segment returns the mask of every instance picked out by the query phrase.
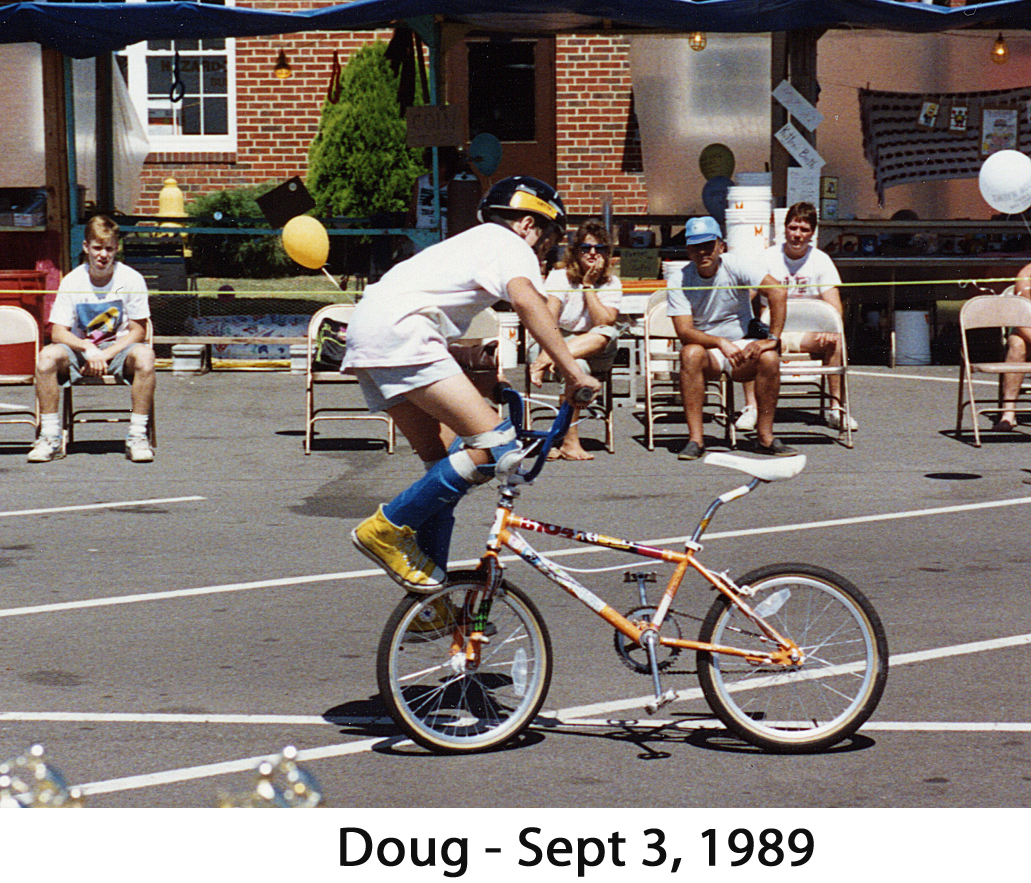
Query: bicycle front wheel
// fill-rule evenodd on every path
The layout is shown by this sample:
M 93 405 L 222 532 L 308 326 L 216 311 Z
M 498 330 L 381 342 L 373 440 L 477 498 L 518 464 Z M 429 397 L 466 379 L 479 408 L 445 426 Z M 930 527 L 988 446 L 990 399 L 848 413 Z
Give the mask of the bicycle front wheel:
M 738 582 L 755 590 L 746 602 L 784 637 L 792 639 L 804 654 L 804 661 L 796 666 L 752 663 L 737 656 L 699 651 L 698 670 L 702 690 L 713 712 L 731 731 L 752 744 L 771 750 L 793 753 L 815 752 L 829 747 L 853 734 L 876 708 L 884 689 L 888 668 L 888 648 L 883 626 L 873 606 L 853 584 L 829 570 L 805 564 L 783 564 L 764 567 L 743 576 Z M 771 651 L 771 641 L 761 639 L 760 629 L 722 594 L 710 609 L 699 632 L 702 641 L 762 654 Z
M 471 570 L 449 574 L 448 584 L 442 591 L 428 596 L 407 595 L 389 618 L 379 645 L 377 664 L 378 686 L 394 720 L 413 741 L 436 752 L 457 753 L 487 750 L 513 739 L 531 723 L 544 702 L 550 682 L 552 661 L 550 638 L 545 624 L 535 605 L 521 590 L 504 582 L 487 609 L 480 609 L 478 622 L 471 606 L 484 588 L 483 575 Z M 481 629 L 487 639 L 477 647 L 469 643 L 473 628 Z

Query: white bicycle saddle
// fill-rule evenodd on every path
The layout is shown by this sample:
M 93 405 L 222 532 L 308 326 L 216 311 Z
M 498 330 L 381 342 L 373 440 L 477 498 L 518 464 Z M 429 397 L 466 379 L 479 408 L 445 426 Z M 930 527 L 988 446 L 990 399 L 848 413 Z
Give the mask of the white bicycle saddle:
M 734 469 L 748 474 L 762 481 L 769 482 L 793 478 L 803 470 L 806 464 L 806 455 L 800 454 L 787 457 L 755 459 L 731 453 L 714 452 L 706 455 L 703 460 L 704 463 Z

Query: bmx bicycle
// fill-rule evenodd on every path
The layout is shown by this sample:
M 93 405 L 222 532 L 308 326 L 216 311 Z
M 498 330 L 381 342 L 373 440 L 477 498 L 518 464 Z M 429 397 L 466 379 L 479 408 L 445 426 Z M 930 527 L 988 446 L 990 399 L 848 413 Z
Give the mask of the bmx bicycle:
M 514 513 L 521 488 L 533 481 L 570 424 L 571 408 L 563 404 L 548 431 L 522 428 L 522 397 L 509 386 L 502 391 L 522 444 L 497 464 L 498 501 L 485 552 L 477 569 L 452 571 L 443 589 L 431 595 L 406 595 L 388 618 L 378 647 L 377 675 L 380 692 L 395 722 L 417 744 L 440 753 L 483 752 L 513 739 L 533 722 L 547 696 L 554 662 L 548 625 L 529 596 L 506 578 L 499 554 L 505 547 L 614 627 L 615 650 L 623 663 L 651 677 L 655 695 L 644 706 L 650 714 L 676 698 L 676 691 L 662 689 L 661 675 L 682 651 L 695 651 L 700 688 L 712 712 L 733 734 L 763 749 L 787 753 L 817 752 L 851 736 L 874 711 L 883 692 L 888 672 L 888 646 L 883 626 L 873 606 L 849 580 L 825 568 L 799 563 L 765 565 L 734 580 L 701 564 L 701 538 L 719 507 L 765 484 L 794 477 L 804 469 L 805 455 L 761 460 L 730 453 L 709 453 L 703 462 L 747 473 L 748 483 L 718 496 L 709 506 L 681 552 L 536 520 Z M 534 549 L 519 531 L 541 533 L 672 564 L 674 570 L 658 603 L 648 604 L 639 574 L 640 606 L 624 615 L 577 580 L 570 572 Z M 684 638 L 671 606 L 686 575 L 693 570 L 717 593 L 694 640 Z M 574 633 L 560 638 L 567 648 L 584 640 Z

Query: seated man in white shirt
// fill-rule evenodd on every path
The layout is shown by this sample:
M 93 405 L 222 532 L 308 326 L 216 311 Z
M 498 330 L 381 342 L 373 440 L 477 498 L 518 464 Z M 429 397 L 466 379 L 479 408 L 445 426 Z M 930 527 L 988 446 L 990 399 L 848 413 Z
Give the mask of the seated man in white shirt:
M 811 244 L 817 225 L 817 211 L 811 203 L 799 202 L 789 208 L 786 216 L 783 243 L 766 249 L 767 271 L 781 284 L 786 287 L 788 299 L 819 298 L 830 304 L 841 314 L 842 308 L 839 291 L 840 277 L 831 257 Z M 785 332 L 781 336 L 784 353 L 806 353 L 819 358 L 826 366 L 841 366 L 843 357 L 841 335 L 824 332 Z M 827 425 L 832 429 L 845 430 L 842 397 L 842 379 L 840 375 L 829 375 L 827 379 L 831 406 L 827 414 Z M 736 424 L 737 428 L 747 430 L 754 428 L 756 416 L 755 397 L 750 384 L 745 384 L 746 406 Z M 850 418 L 852 431 L 859 429 L 856 421 Z

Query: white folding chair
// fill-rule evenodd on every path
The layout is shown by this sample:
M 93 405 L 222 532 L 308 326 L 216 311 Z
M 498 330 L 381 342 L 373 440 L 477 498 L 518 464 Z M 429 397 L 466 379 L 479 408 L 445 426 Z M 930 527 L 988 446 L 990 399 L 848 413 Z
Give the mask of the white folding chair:
M 73 384 L 64 388 L 63 401 L 63 423 L 66 446 L 74 443 L 74 432 L 76 424 L 95 423 L 130 423 L 130 407 L 114 408 L 90 406 L 75 409 L 72 390 L 76 387 L 87 387 L 128 385 L 128 381 L 122 381 L 113 375 L 105 374 L 98 376 L 83 376 Z M 148 438 L 152 449 L 157 447 L 154 405 L 152 401 L 148 421 Z M 145 343 L 153 348 L 153 320 L 145 320 L 146 332 Z M 82 415 L 106 415 L 102 417 Z
M 679 385 L 679 361 L 680 343 L 671 319 L 666 313 L 667 303 L 666 291 L 662 290 L 655 293 L 649 302 L 645 315 L 643 368 L 645 388 L 645 405 L 644 416 L 647 450 L 654 450 L 654 426 L 659 416 L 675 414 L 683 418 L 683 408 Z M 736 443 L 736 434 L 733 419 L 733 384 L 724 372 L 719 379 L 706 384 L 706 405 L 711 401 L 716 405 L 715 421 L 723 423 L 726 442 L 732 449 Z
M 307 340 L 306 381 L 305 397 L 306 405 L 304 451 L 306 455 L 310 454 L 316 423 L 320 421 L 376 421 L 385 423 L 387 430 L 387 454 L 394 453 L 396 433 L 394 421 L 388 414 L 369 414 L 363 401 L 356 405 L 335 404 L 315 408 L 315 386 L 322 386 L 346 384 L 357 387 L 357 380 L 353 375 L 343 374 L 338 370 L 318 370 L 314 364 L 319 329 L 324 319 L 328 319 L 347 324 L 355 308 L 354 304 L 332 304 L 318 310 L 312 317 L 308 325 Z
M 832 305 L 818 298 L 788 299 L 783 332 L 835 333 L 841 337 L 842 364 L 838 366 L 824 365 L 821 360 L 807 353 L 783 353 L 781 357 L 781 385 L 780 398 L 802 399 L 813 396 L 817 398 L 819 416 L 825 420 L 829 397 L 826 378 L 833 375 L 841 376 L 843 420 L 844 429 L 840 433 L 847 448 L 853 447 L 848 387 L 848 365 L 847 348 L 842 317 Z M 769 309 L 763 310 L 762 321 L 769 323 Z
M 0 387 L 23 386 L 34 387 L 34 369 L 40 346 L 39 326 L 35 318 L 25 309 L 11 305 L 0 305 Z M 16 405 L 6 405 L 0 411 L 0 424 L 30 424 L 35 430 L 39 422 L 38 401 L 33 393 L 33 409 L 23 408 Z
M 971 363 L 967 332 L 979 328 L 998 328 L 1004 342 L 1008 328 L 1031 326 L 1031 299 L 1011 294 L 997 295 L 978 295 L 966 301 L 960 311 L 959 321 L 961 344 L 961 356 L 955 433 L 957 438 L 961 437 L 963 414 L 966 407 L 970 408 L 975 447 L 981 446 L 978 418 L 981 414 L 1001 413 L 1004 409 L 1000 400 L 985 407 L 985 400 L 976 398 L 974 387 L 973 374 L 981 373 L 1000 375 L 1011 373 L 1031 373 L 1031 362 L 985 361 Z M 1019 406 L 1019 398 L 1014 409 L 1019 413 L 1031 412 L 1031 405 Z

